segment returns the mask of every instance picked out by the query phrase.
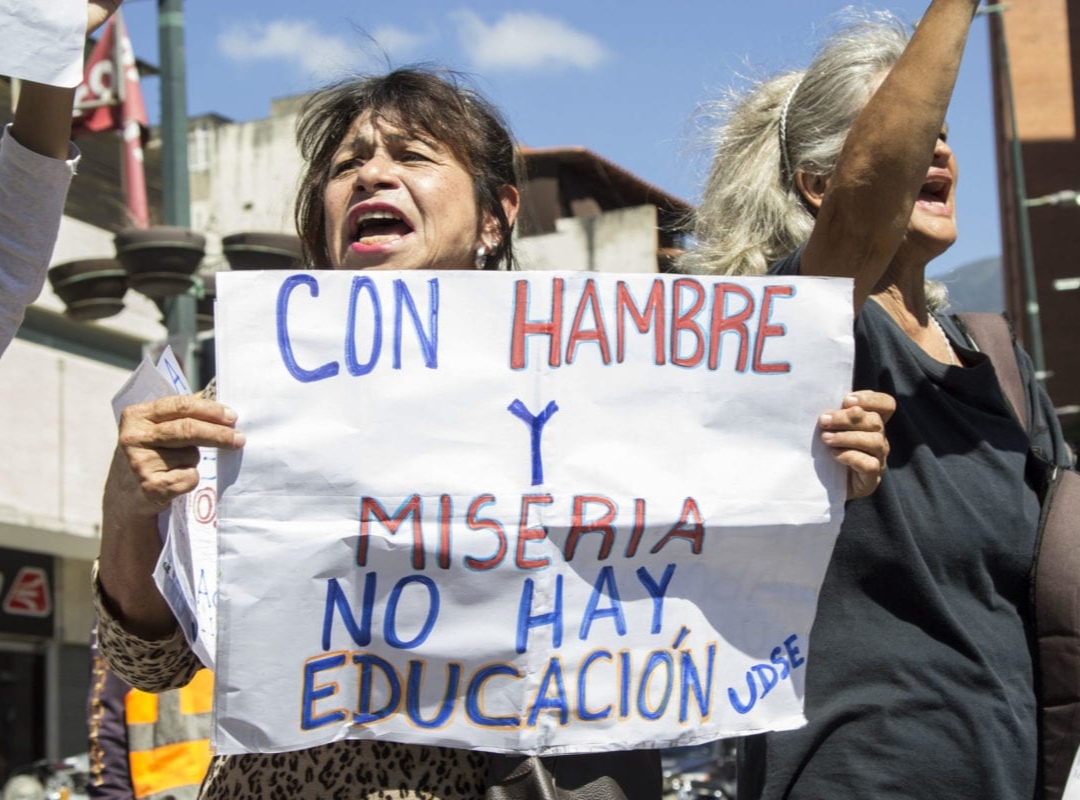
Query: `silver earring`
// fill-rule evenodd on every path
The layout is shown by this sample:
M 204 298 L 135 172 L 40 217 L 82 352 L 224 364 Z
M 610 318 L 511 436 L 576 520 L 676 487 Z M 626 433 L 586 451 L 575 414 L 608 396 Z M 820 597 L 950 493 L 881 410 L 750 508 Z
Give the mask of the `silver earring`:
M 487 248 L 484 244 L 477 248 L 475 258 L 475 267 L 478 269 L 482 269 L 486 266 Z

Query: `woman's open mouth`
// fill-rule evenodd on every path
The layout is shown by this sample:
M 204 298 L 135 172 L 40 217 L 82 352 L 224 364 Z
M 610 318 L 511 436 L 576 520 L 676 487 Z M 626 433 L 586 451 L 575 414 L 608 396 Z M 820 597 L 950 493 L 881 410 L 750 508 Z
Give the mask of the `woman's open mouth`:
M 373 246 L 389 244 L 399 240 L 413 231 L 412 227 L 402 218 L 392 211 L 382 210 L 361 211 L 353 221 L 353 241 L 365 246 Z
M 951 181 L 944 178 L 935 178 L 924 183 L 920 190 L 918 198 L 919 203 L 947 205 L 949 200 L 949 196 L 951 185 Z

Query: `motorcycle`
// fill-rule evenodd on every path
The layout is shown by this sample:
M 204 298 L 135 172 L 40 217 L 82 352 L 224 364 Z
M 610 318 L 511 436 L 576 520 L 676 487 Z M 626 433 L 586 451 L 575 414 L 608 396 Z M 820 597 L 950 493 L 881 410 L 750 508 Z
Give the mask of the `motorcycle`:
M 88 800 L 89 759 L 86 753 L 55 761 L 41 760 L 17 769 L 4 785 L 2 796 L 3 800 Z
M 665 800 L 736 800 L 736 748 L 734 740 L 719 740 L 709 743 L 666 749 L 661 755 Z

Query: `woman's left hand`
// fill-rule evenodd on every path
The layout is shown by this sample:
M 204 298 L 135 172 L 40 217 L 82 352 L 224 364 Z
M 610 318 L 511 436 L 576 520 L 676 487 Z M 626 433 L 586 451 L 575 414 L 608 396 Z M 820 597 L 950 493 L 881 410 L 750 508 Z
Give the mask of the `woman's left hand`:
M 885 425 L 896 409 L 895 399 L 891 395 L 867 390 L 851 392 L 844 400 L 841 409 L 825 412 L 819 418 L 822 441 L 832 449 L 834 457 L 848 467 L 847 500 L 869 495 L 877 488 L 887 467 L 889 444 L 885 434 Z

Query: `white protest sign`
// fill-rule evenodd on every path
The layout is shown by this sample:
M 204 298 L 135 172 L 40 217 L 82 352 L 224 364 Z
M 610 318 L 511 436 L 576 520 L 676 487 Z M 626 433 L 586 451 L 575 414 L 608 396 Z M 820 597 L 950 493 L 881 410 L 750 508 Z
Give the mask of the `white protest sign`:
M 85 0 L 0 0 L 0 27 L 4 32 L 4 45 L 0 49 L 0 74 L 46 84 L 70 88 L 78 85 L 82 79 L 82 72 L 87 23 L 87 5 Z
M 168 516 L 166 541 L 154 573 L 155 582 L 177 619 L 189 644 L 204 666 L 214 670 L 216 649 L 217 559 L 216 513 L 217 449 L 200 447 L 199 481 L 195 489 L 173 501 Z
M 842 519 L 846 475 L 820 442 L 815 419 L 849 392 L 853 349 L 850 281 L 622 276 L 584 273 L 316 272 L 219 273 L 216 318 L 219 399 L 237 410 L 247 446 L 219 454 L 219 599 L 215 743 L 220 753 L 296 750 L 352 736 L 526 753 L 582 752 L 687 743 L 804 724 L 802 697 L 809 633 L 821 580 Z
M 216 448 L 200 448 L 199 481 L 195 490 L 174 500 L 169 510 L 158 516 L 164 545 L 154 572 L 155 583 L 175 616 L 188 642 L 204 665 L 212 669 L 216 645 L 217 542 L 216 535 Z M 156 365 L 144 359 L 111 401 L 118 424 L 121 413 L 127 406 L 175 394 L 188 394 L 192 391 L 171 347 L 166 346 Z

